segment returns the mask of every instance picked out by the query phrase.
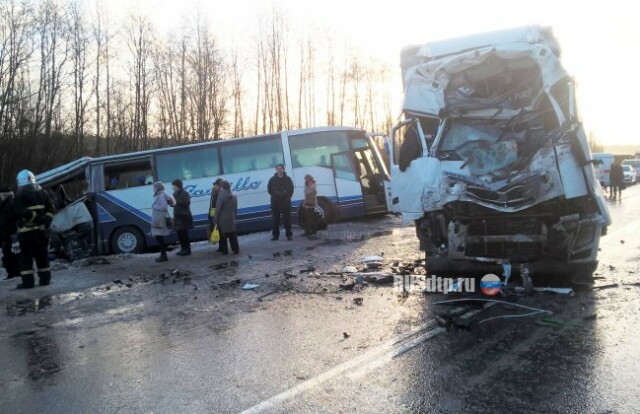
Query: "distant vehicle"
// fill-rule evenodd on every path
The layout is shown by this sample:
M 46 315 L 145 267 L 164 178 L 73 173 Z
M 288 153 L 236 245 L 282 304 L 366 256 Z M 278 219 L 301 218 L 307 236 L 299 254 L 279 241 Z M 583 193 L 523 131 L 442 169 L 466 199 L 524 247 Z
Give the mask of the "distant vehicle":
M 190 235 L 192 241 L 205 240 L 212 183 L 218 176 L 232 183 L 232 190 L 237 193 L 239 208 L 237 219 L 238 231 L 243 233 L 270 229 L 272 221 L 267 183 L 275 172 L 276 165 L 282 163 L 295 183 L 295 193 L 292 201 L 294 219 L 304 197 L 304 176 L 309 173 L 316 179 L 319 209 L 327 223 L 340 219 L 347 219 L 388 212 L 390 178 L 376 145 L 364 130 L 346 127 L 323 127 L 282 132 L 260 136 L 222 140 L 140 152 L 95 158 L 83 158 L 38 175 L 37 180 L 45 188 L 64 195 L 65 205 L 84 196 L 94 220 L 94 243 L 99 253 L 138 253 L 157 244 L 149 234 L 151 218 L 152 182 L 161 180 L 170 193 L 172 179 L 183 179 L 185 189 L 191 196 L 194 227 Z M 76 197 L 68 197 L 68 189 L 77 188 Z
M 592 156 L 593 163 L 597 178 L 603 186 L 608 187 L 610 186 L 610 168 L 613 163 L 615 159 L 615 155 L 608 153 L 593 153 Z
M 606 201 L 594 172 L 592 156 L 577 108 L 574 80 L 560 62 L 560 47 L 550 28 L 532 26 L 406 47 L 401 54 L 404 94 L 401 120 L 391 131 L 392 150 L 391 169 L 394 210 L 400 210 L 404 222 L 414 221 L 421 250 L 425 251 L 426 268 L 431 275 L 469 275 L 502 274 L 504 264 L 530 269 L 535 280 L 536 274 L 577 282 L 590 282 L 596 268 L 599 242 L 611 220 Z
M 636 183 L 637 179 L 637 175 L 636 170 L 630 165 L 626 164 L 622 166 L 624 174 L 624 183 L 627 184 L 632 185 Z
M 636 182 L 640 181 L 640 159 L 627 159 L 622 162 L 622 165 L 629 165 L 635 170 L 636 174 Z

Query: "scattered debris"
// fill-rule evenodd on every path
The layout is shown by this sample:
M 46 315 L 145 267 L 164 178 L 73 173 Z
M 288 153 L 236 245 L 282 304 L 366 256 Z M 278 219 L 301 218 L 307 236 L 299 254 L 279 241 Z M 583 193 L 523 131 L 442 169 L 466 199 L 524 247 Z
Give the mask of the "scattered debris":
M 550 292 L 560 294 L 573 296 L 574 292 L 572 288 L 564 288 L 544 287 L 536 287 L 533 289 L 537 292 Z
M 344 332 L 343 333 L 343 337 L 344 339 L 348 339 L 350 336 L 348 333 Z
M 504 278 L 503 286 L 507 286 L 508 285 L 512 270 L 512 265 L 509 263 L 503 263 L 502 265 L 503 271 L 502 275 Z
M 353 303 L 359 306 L 361 306 L 363 304 L 363 300 L 365 300 L 361 297 L 357 297 L 353 299 Z
M 366 265 L 370 268 L 379 268 L 383 266 L 384 266 L 384 257 L 380 256 L 365 256 L 361 261 L 362 263 Z
M 124 285 L 128 288 L 130 288 L 134 285 L 131 283 L 126 283 L 126 285 Z
M 593 289 L 595 290 L 599 290 L 613 288 L 620 286 L 616 283 L 612 283 L 612 284 L 598 286 L 594 286 Z
M 356 274 L 356 278 L 361 277 L 363 281 L 376 285 L 381 285 L 390 284 L 394 283 L 395 278 L 393 274 L 384 272 L 374 272 L 372 273 L 360 273 Z
M 595 312 L 594 314 L 588 315 L 584 317 L 583 316 L 583 320 L 593 320 L 597 319 L 597 315 Z
M 190 272 L 188 271 L 182 271 L 179 269 L 174 269 L 171 273 L 173 276 L 178 277 L 186 277 L 190 276 Z
M 640 287 L 640 282 L 636 282 L 632 283 L 624 283 L 623 286 L 636 286 Z
M 623 244 L 626 242 L 624 240 L 620 240 L 620 243 Z
M 609 270 L 615 270 L 615 267 L 611 265 L 609 265 Z
M 117 284 L 122 284 L 122 280 L 120 279 L 116 279 L 112 281 L 114 282 L 112 283 Z
M 339 287 L 340 289 L 345 290 L 353 290 L 356 284 L 355 281 L 353 282 L 344 284 L 340 284 Z
M 358 269 L 354 266 L 346 266 L 342 268 L 342 273 L 357 273 L 358 271 Z
M 251 290 L 255 289 L 260 286 L 258 284 L 254 284 L 247 282 L 243 287 L 242 285 L 242 290 Z

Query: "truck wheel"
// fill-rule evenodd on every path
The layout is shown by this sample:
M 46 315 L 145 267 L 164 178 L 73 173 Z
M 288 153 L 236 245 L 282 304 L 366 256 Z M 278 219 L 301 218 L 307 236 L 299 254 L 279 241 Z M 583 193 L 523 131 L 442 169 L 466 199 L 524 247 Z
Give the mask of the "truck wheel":
M 136 227 L 123 227 L 116 230 L 111 237 L 110 245 L 112 253 L 116 254 L 125 253 L 143 253 L 145 246 L 145 242 L 142 234 Z
M 318 206 L 322 211 L 323 209 L 324 216 L 324 220 L 326 224 L 331 224 L 335 222 L 336 218 L 335 212 L 332 204 L 327 200 L 323 198 L 319 198 L 318 201 Z

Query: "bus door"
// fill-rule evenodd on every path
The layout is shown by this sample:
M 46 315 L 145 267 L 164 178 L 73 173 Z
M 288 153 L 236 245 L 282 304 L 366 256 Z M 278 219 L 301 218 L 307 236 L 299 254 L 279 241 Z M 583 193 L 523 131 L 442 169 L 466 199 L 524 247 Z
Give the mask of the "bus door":
M 353 159 L 355 163 L 356 173 L 361 184 L 363 197 L 367 213 L 387 213 L 387 199 L 385 191 L 384 179 L 384 175 L 376 162 L 372 149 L 368 148 L 362 148 L 353 150 Z
M 337 204 L 339 211 L 339 215 L 343 218 L 362 216 L 365 212 L 362 201 L 362 192 L 349 151 L 331 154 L 331 162 L 337 198 Z
M 352 152 L 345 152 L 335 153 L 331 155 L 331 159 L 335 184 L 336 188 L 336 192 L 341 210 L 345 210 L 345 204 L 355 208 L 357 204 L 360 210 L 364 204 L 365 213 L 387 212 L 387 208 L 385 199 L 384 190 L 382 194 L 383 203 L 379 204 L 376 198 L 371 196 L 372 187 L 375 188 L 374 180 L 364 177 L 367 179 L 363 184 L 362 177 L 365 176 L 362 164 L 368 164 L 368 161 L 360 161 L 367 159 L 365 152 L 372 150 L 367 149 L 365 150 L 356 150 Z

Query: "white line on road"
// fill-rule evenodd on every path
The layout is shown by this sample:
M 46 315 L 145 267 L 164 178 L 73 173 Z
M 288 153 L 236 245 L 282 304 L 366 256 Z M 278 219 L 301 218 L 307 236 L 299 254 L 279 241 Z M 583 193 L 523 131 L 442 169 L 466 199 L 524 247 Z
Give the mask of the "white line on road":
M 424 331 L 434 324 L 435 320 L 431 320 L 415 329 L 407 333 L 398 336 L 371 350 L 357 357 L 343 363 L 317 376 L 299 384 L 294 387 L 256 405 L 242 412 L 242 414 L 247 414 L 260 413 L 276 407 L 280 404 L 296 396 L 305 391 L 313 388 L 342 374 L 353 369 L 359 368 L 377 362 L 379 358 L 386 358 L 389 354 L 394 353 L 401 354 L 445 330 L 441 328 L 436 328 L 422 335 L 403 346 L 393 348 L 398 344 L 407 339 Z

